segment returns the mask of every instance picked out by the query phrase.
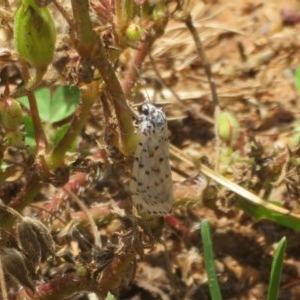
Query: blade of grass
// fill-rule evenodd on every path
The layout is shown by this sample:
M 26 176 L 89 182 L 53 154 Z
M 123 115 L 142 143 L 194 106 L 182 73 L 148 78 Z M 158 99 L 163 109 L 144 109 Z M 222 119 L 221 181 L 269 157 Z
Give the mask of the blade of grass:
M 269 285 L 268 292 L 267 300 L 274 300 L 278 299 L 278 294 L 279 290 L 283 264 L 285 248 L 286 248 L 286 237 L 283 237 L 278 244 L 278 245 L 275 251 L 274 256 L 272 263 L 272 266 Z
M 300 230 L 300 215 L 292 212 L 280 206 L 273 204 L 271 200 L 267 201 L 252 193 L 235 183 L 226 178 L 220 174 L 214 171 L 205 165 L 201 164 L 194 163 L 185 153 L 178 148 L 171 144 L 170 143 L 169 147 L 171 155 L 186 163 L 190 166 L 199 169 L 200 172 L 217 183 L 227 188 L 238 195 L 242 197 L 238 202 L 238 204 L 243 210 L 259 219 L 268 219 L 277 222 L 277 223 L 291 228 L 295 230 Z M 280 204 L 283 201 L 279 201 Z
M 212 242 L 210 232 L 210 228 L 209 223 L 205 218 L 201 223 L 201 236 L 203 244 L 205 269 L 206 269 L 207 274 L 208 278 L 209 288 L 212 300 L 221 300 L 222 298 L 217 278 L 215 267 L 214 259 L 214 255 L 212 246 Z

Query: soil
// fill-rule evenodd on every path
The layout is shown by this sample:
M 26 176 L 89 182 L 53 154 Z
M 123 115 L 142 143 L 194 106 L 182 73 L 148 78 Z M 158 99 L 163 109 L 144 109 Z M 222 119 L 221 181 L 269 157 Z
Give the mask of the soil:
M 295 135 L 298 122 L 299 106 L 299 93 L 295 87 L 295 73 L 299 65 L 299 12 L 300 6 L 298 1 L 210 1 L 205 4 L 194 1 L 191 10 L 193 23 L 199 33 L 212 73 L 221 109 L 234 113 L 240 123 L 242 136 L 234 147 L 241 157 L 248 158 L 251 141 L 254 139 L 261 144 L 265 152 L 260 158 L 265 159 L 268 152 L 270 160 L 275 153 L 283 155 L 287 146 L 297 139 Z M 235 206 L 239 200 L 218 185 L 218 199 L 211 199 L 201 187 L 205 182 L 199 173 L 183 163 L 173 159 L 175 187 L 175 200 L 195 198 L 202 199 L 204 206 L 179 205 L 174 214 L 187 229 L 188 233 L 184 238 L 180 229 L 176 232 L 168 227 L 174 223 L 168 218 L 165 236 L 170 267 L 175 275 L 170 289 L 177 292 L 177 299 L 210 299 L 203 263 L 202 248 L 197 239 L 186 238 L 199 233 L 198 225 L 202 218 L 208 219 L 212 227 L 213 245 L 219 282 L 223 299 L 266 299 L 272 260 L 276 244 L 284 235 L 287 239 L 287 247 L 281 282 L 279 299 L 299 299 L 299 273 L 298 232 L 266 220 L 251 218 L 247 212 L 242 211 Z M 211 164 L 215 161 L 217 154 L 224 151 L 224 144 L 216 146 L 213 121 L 214 111 L 210 87 L 201 61 L 195 47 L 195 43 L 188 30 L 182 22 L 171 19 L 163 36 L 155 43 L 152 53 L 163 82 L 157 101 L 162 100 L 167 103 L 164 108 L 169 118 L 170 142 L 195 160 L 205 157 Z M 139 299 L 154 299 L 152 286 L 160 285 L 160 299 L 169 299 L 166 292 L 165 277 L 171 277 L 159 273 L 159 258 L 155 257 L 155 265 L 151 254 L 138 268 L 136 283 L 143 291 L 148 290 L 149 294 L 142 294 Z M 261 185 L 257 186 L 255 182 L 263 180 L 252 173 L 250 181 L 246 174 L 256 165 L 248 162 L 243 166 L 234 163 L 232 157 L 232 165 L 220 166 L 219 171 L 226 176 L 264 198 L 266 189 Z M 297 214 L 299 197 L 290 195 L 283 181 L 277 186 L 274 179 L 272 191 L 266 199 L 282 199 L 283 205 Z M 150 66 L 143 74 L 146 78 L 155 77 Z M 171 87 L 180 100 L 179 104 L 167 87 Z M 153 273 L 160 274 L 162 283 L 158 284 L 158 279 Z M 197 181 L 197 188 L 193 189 Z

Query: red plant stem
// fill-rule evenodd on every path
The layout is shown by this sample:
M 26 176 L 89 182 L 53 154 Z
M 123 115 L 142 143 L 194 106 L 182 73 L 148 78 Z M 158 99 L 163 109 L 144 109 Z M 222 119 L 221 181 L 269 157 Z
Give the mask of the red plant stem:
M 187 242 L 192 244 L 193 245 L 198 245 L 200 241 L 200 232 L 199 234 L 198 230 L 194 231 L 192 231 L 187 227 L 179 220 L 174 216 L 172 215 L 168 215 L 170 216 L 166 216 L 165 219 L 166 223 L 172 228 L 178 232 L 184 237 Z
M 63 202 L 67 199 L 68 195 L 61 189 L 57 189 L 53 197 L 47 201 L 43 207 L 44 209 L 50 213 L 54 213 L 59 210 Z M 63 186 L 74 193 L 78 193 L 79 188 L 87 184 L 87 174 L 86 174 L 82 172 L 76 172 L 70 176 L 69 181 Z M 48 217 L 50 216 L 43 213 L 41 217 L 43 219 L 45 215 Z
M 188 228 L 179 221 L 175 216 L 171 215 L 167 216 L 165 218 L 166 223 L 177 231 L 184 235 L 188 232 Z
M 148 29 L 148 33 L 149 32 L 139 44 L 137 48 L 136 55 L 134 56 L 129 64 L 129 67 L 127 72 L 125 78 L 122 83 L 122 87 L 125 94 L 130 92 L 137 78 L 139 70 L 143 62 L 156 39 L 161 35 L 162 35 L 167 24 L 168 20 L 167 15 L 164 14 L 164 2 L 158 2 L 158 6 L 155 8 L 160 9 L 161 17 L 156 20 Z
M 139 44 L 138 49 L 135 56 L 134 56 L 132 60 L 129 64 L 129 67 L 126 73 L 125 78 L 122 82 L 122 87 L 125 94 L 129 94 L 135 83 L 138 76 L 139 69 L 148 53 L 150 47 L 152 43 L 149 38 Z
M 52 300 L 63 299 L 71 297 L 72 295 L 81 291 L 91 291 L 92 293 L 96 289 L 92 287 L 96 285 L 91 281 L 87 281 L 86 278 L 77 276 L 76 274 L 66 274 L 68 275 L 61 276 L 41 285 L 37 288 L 37 292 L 32 299 L 37 300 Z
M 30 111 L 33 123 L 35 136 L 35 139 L 37 147 L 37 153 L 45 153 L 45 151 L 47 147 L 47 140 L 41 124 L 41 120 L 38 111 L 36 100 L 34 93 L 30 91 L 29 93 L 28 91 L 28 99 L 29 101 Z
M 47 147 L 48 143 L 44 132 L 39 114 L 35 96 L 33 91 L 28 91 L 28 97 L 30 109 L 30 113 L 32 118 L 34 129 L 35 139 L 37 147 L 37 153 L 39 153 L 43 154 L 45 151 Z M 28 68 L 25 62 L 22 61 L 21 64 L 22 72 L 24 79 L 25 83 L 29 81 L 29 75 Z

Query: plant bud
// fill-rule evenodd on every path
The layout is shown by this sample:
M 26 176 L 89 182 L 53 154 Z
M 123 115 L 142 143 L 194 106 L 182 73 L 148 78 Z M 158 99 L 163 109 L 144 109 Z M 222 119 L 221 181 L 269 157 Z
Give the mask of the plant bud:
M 87 269 L 84 265 L 78 265 L 76 269 L 76 272 L 77 276 L 81 277 L 83 278 L 84 276 L 85 278 L 88 272 Z
M 17 238 L 19 246 L 23 251 L 26 255 L 32 264 L 36 267 L 40 262 L 44 262 L 50 256 L 54 256 L 55 252 L 55 244 L 49 231 L 48 228 L 39 221 L 29 217 L 24 217 L 21 222 L 18 223 L 16 228 Z
M 16 130 L 18 126 L 22 124 L 23 119 L 22 118 L 22 109 L 20 103 L 14 99 L 10 97 L 8 97 L 1 100 L 3 101 L 0 104 L 0 115 L 1 121 L 5 128 L 9 130 Z
M 6 133 L 3 139 L 3 145 L 7 147 L 17 147 L 17 148 L 25 146 L 24 145 L 24 135 L 22 132 L 14 131 L 10 131 Z
M 239 136 L 240 127 L 237 118 L 230 112 L 228 112 L 224 111 L 219 114 L 217 118 L 217 124 L 216 124 L 219 137 L 224 141 L 230 144 L 232 144 L 236 141 Z
M 34 67 L 38 69 L 46 69 L 47 67 L 52 61 L 54 55 L 56 36 L 56 31 L 53 19 L 47 7 L 39 7 L 34 0 L 22 0 L 21 3 L 16 12 L 14 22 L 14 35 L 16 48 L 21 58 L 22 58 Z
M 127 39 L 131 42 L 136 42 L 141 39 L 142 35 L 142 30 L 141 28 L 138 24 L 131 22 L 127 28 L 126 27 L 125 35 Z
M 35 287 L 34 286 L 33 281 L 30 277 L 25 263 L 25 258 L 22 254 L 22 253 L 17 250 L 13 248 L 2 248 L 0 251 L 0 255 L 4 272 L 13 278 L 22 285 L 26 287 L 27 287 L 33 291 L 35 291 Z

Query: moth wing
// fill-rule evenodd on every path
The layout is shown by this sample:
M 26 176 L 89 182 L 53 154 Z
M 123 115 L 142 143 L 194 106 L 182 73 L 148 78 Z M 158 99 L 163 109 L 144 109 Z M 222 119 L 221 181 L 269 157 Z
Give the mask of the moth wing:
M 132 193 L 132 199 L 139 212 L 150 214 L 163 215 L 170 213 L 173 206 L 173 188 L 171 174 L 171 170 L 169 162 L 169 156 L 167 134 L 167 128 L 165 127 L 162 134 L 158 134 L 155 132 L 145 134 L 141 134 L 140 141 L 135 154 L 135 158 L 133 166 L 133 177 L 130 184 L 130 189 Z
M 149 159 L 150 164 L 150 175 L 148 179 L 151 185 L 154 186 L 154 192 L 153 196 L 156 200 L 154 204 L 155 204 L 156 214 L 164 215 L 170 213 L 173 207 L 173 186 L 171 174 L 171 169 L 169 159 L 169 154 L 167 134 L 166 134 L 157 141 L 150 143 L 154 146 L 149 151 L 149 156 L 153 155 L 152 159 Z

